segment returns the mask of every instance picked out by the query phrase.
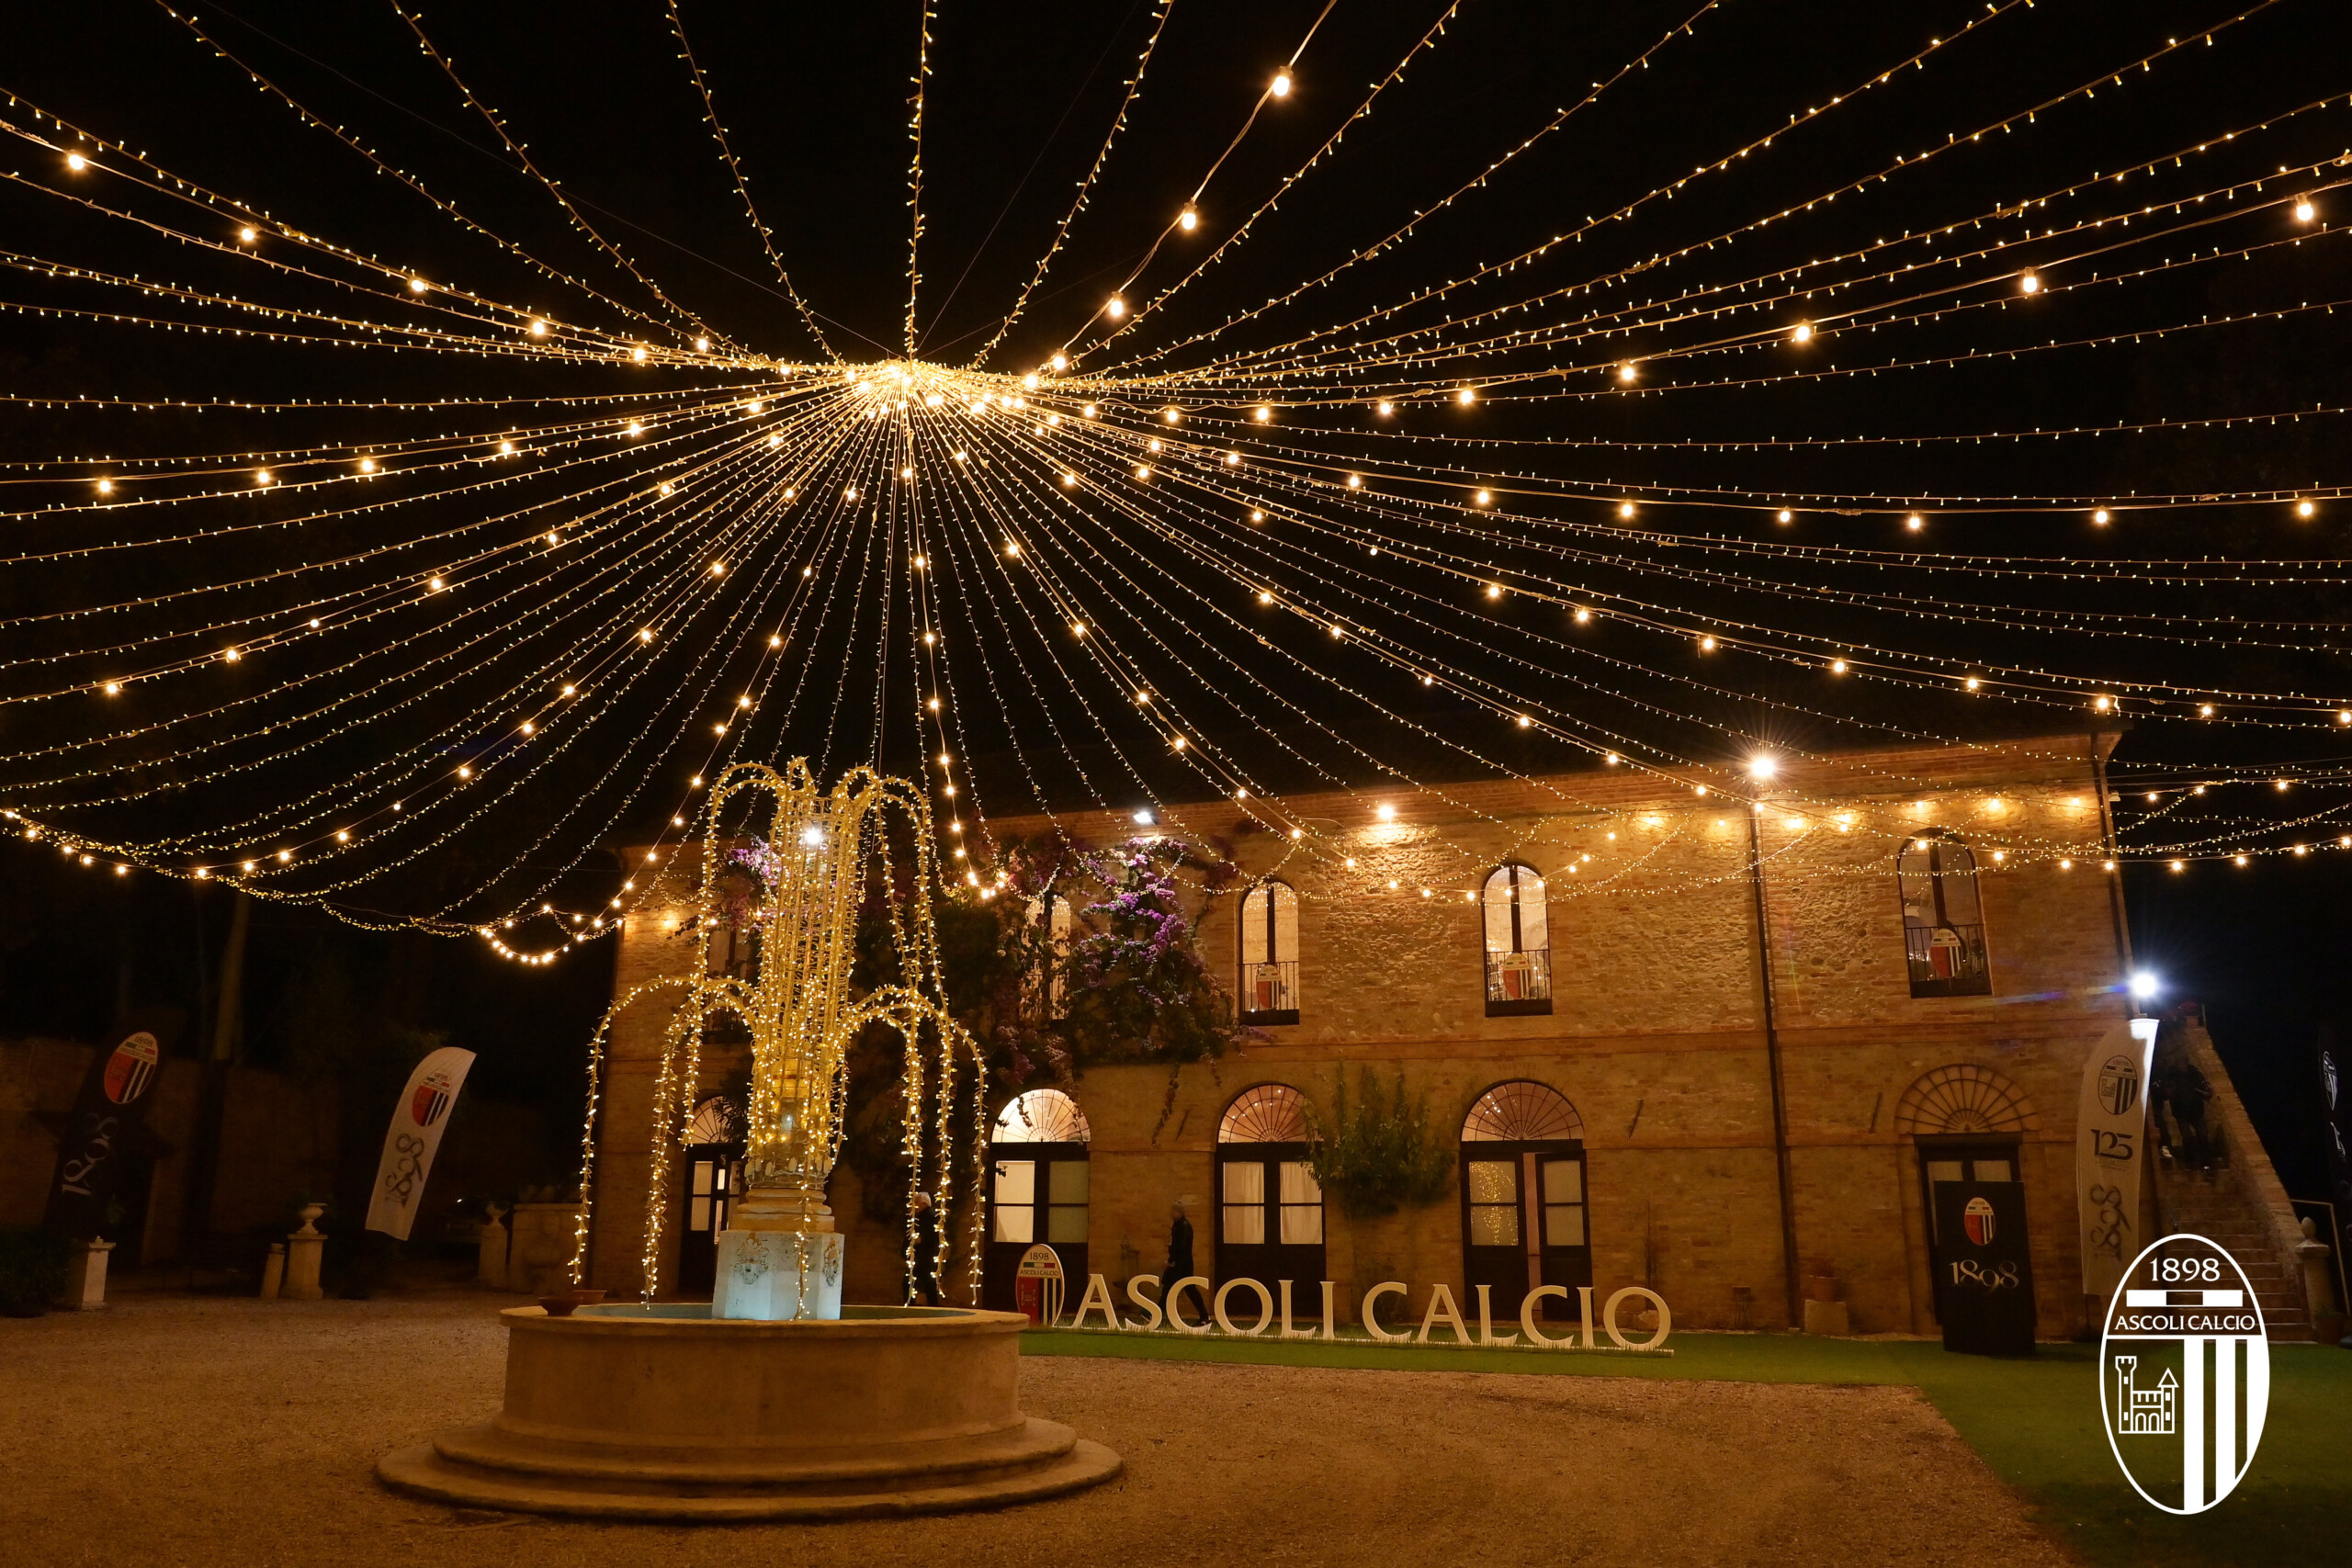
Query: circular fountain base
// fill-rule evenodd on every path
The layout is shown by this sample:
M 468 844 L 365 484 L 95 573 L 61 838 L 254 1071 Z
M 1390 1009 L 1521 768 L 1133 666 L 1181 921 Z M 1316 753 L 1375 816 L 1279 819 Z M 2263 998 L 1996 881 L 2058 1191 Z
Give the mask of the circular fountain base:
M 509 1336 L 504 1409 L 495 1420 L 384 1456 L 376 1472 L 391 1487 L 451 1504 L 532 1512 L 661 1521 L 843 1518 L 990 1508 L 1057 1495 L 1108 1480 L 1121 1470 L 1119 1456 L 1058 1424 L 1023 1416 L 1017 1406 L 1021 1314 L 936 1308 L 846 1308 L 842 1318 L 784 1323 L 710 1318 L 707 1305 L 592 1306 L 558 1319 L 533 1306 L 503 1311 Z

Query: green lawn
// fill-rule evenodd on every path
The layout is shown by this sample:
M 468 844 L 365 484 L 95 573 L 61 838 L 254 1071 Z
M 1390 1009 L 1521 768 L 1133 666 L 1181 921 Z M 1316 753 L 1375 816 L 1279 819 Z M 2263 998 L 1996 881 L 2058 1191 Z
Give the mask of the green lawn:
M 1935 1342 L 1832 1340 L 1797 1336 L 1677 1334 L 1670 1357 L 1376 1346 L 1358 1337 L 1329 1343 L 1035 1331 L 1023 1336 L 1023 1353 L 1372 1369 L 1917 1386 L 1997 1474 L 2030 1500 L 2038 1522 L 2090 1563 L 2193 1567 L 2352 1562 L 2352 1354 L 2320 1346 L 2274 1346 L 2272 1396 L 2261 1445 L 2250 1474 L 2222 1505 L 2191 1519 L 2166 1515 L 2143 1502 L 2118 1470 L 2100 1425 L 2096 1382 L 2097 1349 L 2087 1345 L 2044 1346 L 2031 1359 L 2004 1360 L 1946 1354 Z

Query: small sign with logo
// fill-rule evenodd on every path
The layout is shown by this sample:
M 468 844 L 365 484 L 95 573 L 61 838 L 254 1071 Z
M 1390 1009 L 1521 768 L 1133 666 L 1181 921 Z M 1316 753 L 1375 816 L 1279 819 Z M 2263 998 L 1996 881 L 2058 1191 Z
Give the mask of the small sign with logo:
M 2035 1306 L 2021 1185 L 2014 1182 L 1939 1181 L 1933 1186 L 1937 1203 L 1936 1293 L 1946 1350 L 1991 1355 L 2030 1355 L 2034 1345 Z
M 2258 1302 L 2245 1274 L 2227 1251 L 2203 1236 L 2176 1234 L 2149 1246 L 2132 1262 L 2109 1303 L 2100 1352 L 2100 1401 L 2111 1450 L 2129 1480 L 2144 1500 L 2169 1513 L 2187 1515 L 2209 1510 L 2228 1495 L 2250 1466 L 2264 1429 L 2270 1385 L 2267 1335 Z
M 1019 1260 L 1015 1276 L 1015 1307 L 1035 1324 L 1049 1325 L 1058 1322 L 1066 1292 L 1066 1273 L 1057 1255 L 1046 1244 L 1032 1245 Z

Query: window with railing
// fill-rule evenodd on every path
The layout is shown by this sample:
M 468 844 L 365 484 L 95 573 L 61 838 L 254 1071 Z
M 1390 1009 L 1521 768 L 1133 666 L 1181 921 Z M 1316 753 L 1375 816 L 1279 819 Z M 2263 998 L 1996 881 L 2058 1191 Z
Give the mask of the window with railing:
M 1897 871 L 1910 988 L 1913 998 L 1990 995 L 1991 984 L 1976 863 L 1972 852 L 1950 834 L 1936 832 L 1912 839 L 1898 855 Z
M 1065 1010 L 1065 964 L 1073 937 L 1074 911 L 1069 897 L 1051 887 L 1028 901 L 1028 916 L 1045 940 L 1045 960 L 1037 980 L 1031 987 L 1031 1002 L 1041 1010 L 1048 1021 L 1060 1017 Z
M 1240 912 L 1240 946 L 1238 993 L 1240 1021 L 1255 1025 L 1294 1024 L 1299 1021 L 1297 898 L 1294 888 L 1280 881 L 1270 881 L 1250 890 L 1243 897 Z
M 1488 1017 L 1550 1013 L 1553 1010 L 1551 960 L 1544 878 L 1532 867 L 1509 862 L 1491 872 L 1485 884 L 1483 905 L 1486 1010 Z

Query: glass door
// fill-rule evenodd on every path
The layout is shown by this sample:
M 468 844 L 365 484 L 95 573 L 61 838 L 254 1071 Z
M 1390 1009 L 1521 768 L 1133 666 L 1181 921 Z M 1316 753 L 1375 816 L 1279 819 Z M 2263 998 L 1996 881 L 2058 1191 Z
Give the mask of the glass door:
M 1234 1144 L 1219 1148 L 1219 1215 L 1214 1276 L 1219 1284 L 1236 1278 L 1253 1278 L 1278 1295 L 1280 1280 L 1295 1281 L 1294 1296 L 1300 1301 L 1316 1300 L 1310 1288 L 1325 1277 L 1324 1199 L 1302 1144 Z
M 1462 1144 L 1462 1192 L 1464 1247 L 1465 1310 L 1475 1303 L 1476 1286 L 1487 1285 L 1497 1324 L 1515 1320 L 1527 1293 L 1539 1285 L 1558 1285 L 1571 1292 L 1570 1299 L 1547 1298 L 1543 1308 L 1547 1320 L 1576 1317 L 1575 1290 L 1592 1281 L 1584 1162 L 1580 1139 L 1520 1144 L 1479 1139 Z

